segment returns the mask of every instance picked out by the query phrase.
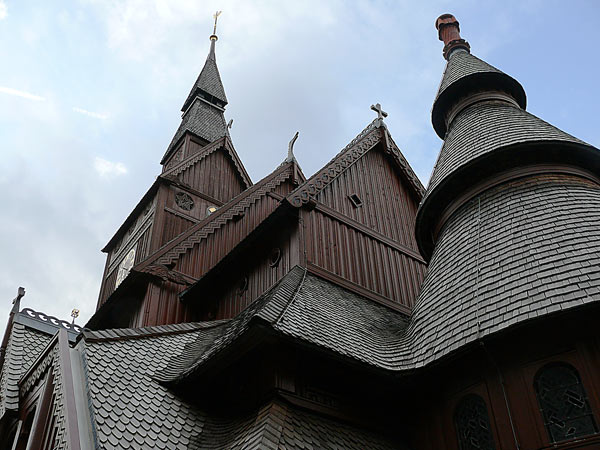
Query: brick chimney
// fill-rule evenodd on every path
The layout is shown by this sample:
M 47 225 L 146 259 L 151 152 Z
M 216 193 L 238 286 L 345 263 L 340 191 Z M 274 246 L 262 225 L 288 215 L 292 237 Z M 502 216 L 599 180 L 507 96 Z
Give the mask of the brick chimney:
M 470 50 L 470 46 L 467 41 L 466 41 L 460 37 L 460 30 L 459 23 L 453 15 L 449 14 L 442 14 L 436 21 L 435 25 L 438 32 L 439 40 L 443 41 L 445 45 L 443 51 L 444 58 L 448 60 L 452 51 L 459 48 L 464 49 L 469 52 Z

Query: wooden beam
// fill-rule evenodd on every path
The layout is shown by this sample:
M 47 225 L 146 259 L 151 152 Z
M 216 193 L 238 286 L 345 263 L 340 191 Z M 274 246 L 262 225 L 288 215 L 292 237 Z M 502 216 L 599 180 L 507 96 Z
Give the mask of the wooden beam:
M 310 273 L 330 281 L 358 294 L 408 316 L 411 314 L 411 309 L 404 305 L 394 301 L 375 292 L 365 288 L 337 275 L 325 269 L 310 262 L 307 262 L 307 269 Z
M 427 264 L 416 251 L 370 228 L 359 222 L 354 220 L 317 201 L 315 209 L 324 214 L 348 226 L 365 235 L 386 245 L 423 264 Z

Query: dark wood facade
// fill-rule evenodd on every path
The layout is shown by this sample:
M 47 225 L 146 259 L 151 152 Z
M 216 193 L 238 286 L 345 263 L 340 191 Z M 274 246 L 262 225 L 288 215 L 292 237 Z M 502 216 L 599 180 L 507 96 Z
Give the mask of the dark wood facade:
M 428 371 L 420 378 L 419 385 L 429 386 L 426 392 L 421 392 L 412 400 L 419 412 L 415 416 L 415 448 L 460 450 L 456 412 L 462 400 L 474 394 L 483 400 L 487 411 L 494 448 L 499 449 L 595 449 L 600 448 L 600 426 L 600 340 L 595 325 L 600 317 L 600 311 L 596 306 L 585 310 L 563 315 L 536 326 L 528 327 L 485 342 L 473 348 L 443 365 Z M 574 389 L 562 399 L 568 401 L 571 394 L 573 402 L 586 401 L 597 431 L 585 436 L 553 440 L 548 431 L 547 422 L 536 389 L 536 379 L 543 370 L 557 366 L 565 366 L 573 369 L 578 376 L 586 396 L 584 400 L 578 398 Z M 565 423 L 565 435 L 573 424 Z M 442 379 L 443 383 L 433 382 Z

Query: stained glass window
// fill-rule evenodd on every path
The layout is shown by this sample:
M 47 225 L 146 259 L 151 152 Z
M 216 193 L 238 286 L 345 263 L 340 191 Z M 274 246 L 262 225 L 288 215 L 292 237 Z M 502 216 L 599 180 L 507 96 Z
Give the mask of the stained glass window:
M 479 396 L 475 394 L 467 394 L 460 402 L 456 408 L 454 415 L 454 419 L 460 450 L 495 450 L 495 446 L 489 418 L 485 401 Z
M 552 364 L 541 369 L 536 376 L 534 383 L 536 394 L 546 429 L 552 442 L 556 442 L 588 435 L 598 432 L 598 428 L 588 401 L 585 390 L 578 373 L 572 366 L 565 364 Z

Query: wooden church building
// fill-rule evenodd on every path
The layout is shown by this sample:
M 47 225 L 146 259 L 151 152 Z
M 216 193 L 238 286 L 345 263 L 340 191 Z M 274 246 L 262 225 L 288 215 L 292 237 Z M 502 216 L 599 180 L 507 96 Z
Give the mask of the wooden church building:
M 600 151 L 527 112 L 525 91 L 518 81 L 471 54 L 454 17 L 446 13 L 435 21 L 447 63 L 432 110 L 432 123 L 443 144 L 427 188 L 423 187 L 388 131 L 380 105 L 373 106 L 378 116 L 321 169 L 307 180 L 294 157 L 292 140 L 288 157 L 265 178 L 253 184 L 233 145 L 224 113 L 228 101 L 216 63 L 214 34 L 206 63 L 182 106 L 182 122 L 163 156 L 161 173 L 103 250 L 107 256 L 96 313 L 83 328 L 20 306 L 22 290 L 15 300 L 0 351 L 0 450 L 47 449 L 412 449 L 417 450 L 600 449 Z

